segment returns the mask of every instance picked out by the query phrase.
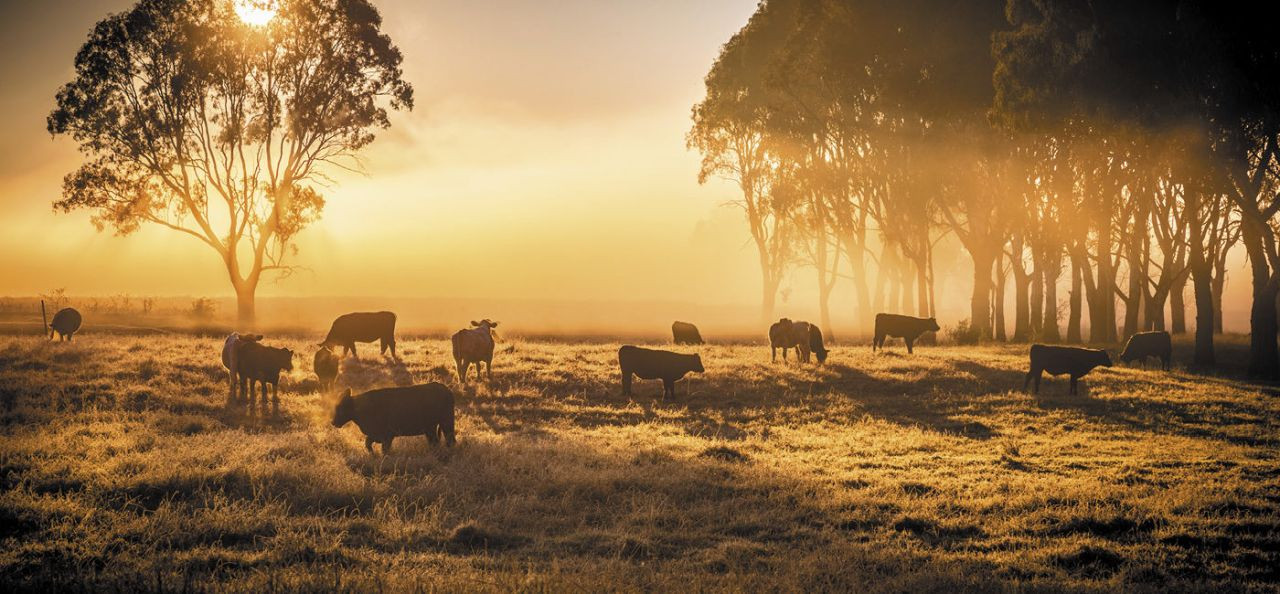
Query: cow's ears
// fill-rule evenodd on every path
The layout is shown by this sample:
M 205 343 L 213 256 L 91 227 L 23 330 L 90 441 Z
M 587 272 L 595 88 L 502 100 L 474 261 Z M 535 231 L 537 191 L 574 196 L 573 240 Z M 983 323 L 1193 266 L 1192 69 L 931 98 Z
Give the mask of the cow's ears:
M 352 396 L 350 387 L 349 389 L 348 387 L 344 392 L 341 398 L 342 400 L 346 400 L 351 399 Z
M 490 321 L 489 324 L 492 327 L 496 328 L 499 324 L 498 322 L 494 321 Z
M 470 322 L 472 326 L 477 326 L 477 327 L 481 324 L 478 322 L 473 320 L 473 321 Z

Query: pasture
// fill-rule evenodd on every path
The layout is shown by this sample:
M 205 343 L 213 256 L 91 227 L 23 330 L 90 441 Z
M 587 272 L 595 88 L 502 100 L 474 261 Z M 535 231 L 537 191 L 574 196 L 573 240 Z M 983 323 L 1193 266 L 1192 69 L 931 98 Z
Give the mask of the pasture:
M 422 437 L 400 438 L 390 456 L 370 456 L 356 426 L 334 429 L 328 421 L 335 395 L 318 393 L 310 357 L 318 337 L 266 341 L 296 350 L 295 368 L 281 383 L 282 410 L 266 415 L 228 407 L 219 336 L 106 336 L 87 333 L 61 345 L 35 337 L 0 337 L 0 580 L 4 589 L 226 590 L 663 591 L 734 590 L 954 591 L 959 590 L 1272 590 L 1280 579 L 1280 407 L 1274 388 L 1221 377 L 1116 367 L 1083 378 L 1079 396 L 1067 396 L 1067 379 L 1046 377 L 1040 395 L 1023 393 L 1027 346 L 923 347 L 908 357 L 899 342 L 874 355 L 868 345 L 835 345 L 826 366 L 771 363 L 764 343 L 700 346 L 706 372 L 677 383 L 676 398 L 661 399 L 661 382 L 637 381 L 632 397 L 621 396 L 615 344 L 512 340 L 498 343 L 492 384 L 458 385 L 446 340 L 402 339 L 400 363 L 375 356 L 376 347 L 361 344 L 362 360 L 344 360 L 338 390 L 442 380 L 458 394 L 458 445 L 431 448 Z M 1228 361 L 1244 356 L 1238 339 L 1219 352 Z

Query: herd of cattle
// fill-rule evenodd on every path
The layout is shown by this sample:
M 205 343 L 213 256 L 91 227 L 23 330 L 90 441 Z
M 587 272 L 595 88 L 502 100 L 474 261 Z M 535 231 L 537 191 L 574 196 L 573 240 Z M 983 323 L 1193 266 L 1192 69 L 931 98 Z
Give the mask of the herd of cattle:
M 445 384 L 436 382 L 411 386 L 377 389 L 353 396 L 348 388 L 335 407 L 332 422 L 336 428 L 353 421 L 366 436 L 366 446 L 372 453 L 374 443 L 380 443 L 384 453 L 390 451 L 392 440 L 399 436 L 425 435 L 432 443 L 455 443 L 453 393 Z M 229 402 L 265 407 L 270 403 L 279 406 L 278 386 L 281 373 L 293 370 L 293 351 L 262 344 L 263 335 L 231 333 L 224 342 L 221 359 L 229 374 Z M 395 335 L 396 314 L 384 311 L 345 314 L 336 319 L 314 355 L 313 368 L 322 391 L 332 390 L 339 374 L 341 358 L 358 356 L 355 343 L 379 342 L 380 353 L 397 359 Z M 624 395 L 631 395 L 632 377 L 663 380 L 663 397 L 675 397 L 675 383 L 690 373 L 704 373 L 701 355 L 624 345 L 617 354 Z M 1043 373 L 1070 376 L 1070 394 L 1077 394 L 1078 380 L 1098 366 L 1111 366 L 1111 359 L 1106 350 L 1035 344 L 1029 350 L 1030 368 L 1024 380 L 1023 390 L 1034 380 L 1036 393 Z M 491 381 L 496 322 L 485 318 L 451 335 L 452 353 L 460 382 L 466 384 L 471 365 L 475 365 L 477 382 L 483 379 L 481 363 Z M 829 355 L 820 329 L 811 323 L 782 318 L 767 330 L 773 362 L 780 348 L 784 362 L 792 349 L 797 363 L 825 363 Z M 909 354 L 920 335 L 941 330 L 935 319 L 889 314 L 876 315 L 872 350 L 882 349 L 887 337 L 903 338 Z M 1172 345 L 1168 332 L 1156 331 L 1132 335 L 1119 358 L 1125 364 L 1159 358 L 1167 371 L 1171 365 Z M 55 313 L 49 332 L 50 340 L 55 334 L 69 341 L 81 324 L 81 314 L 67 307 Z M 695 324 L 678 321 L 672 324 L 673 342 L 678 345 L 697 345 L 705 343 Z

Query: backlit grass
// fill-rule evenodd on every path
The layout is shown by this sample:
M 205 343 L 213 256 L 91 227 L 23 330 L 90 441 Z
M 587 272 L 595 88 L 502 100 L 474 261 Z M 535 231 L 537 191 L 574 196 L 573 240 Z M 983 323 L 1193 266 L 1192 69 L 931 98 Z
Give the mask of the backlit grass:
M 446 340 L 405 340 L 400 363 L 372 356 L 345 363 L 338 390 L 443 380 L 458 392 L 458 446 L 432 448 L 420 437 L 398 439 L 390 457 L 369 456 L 354 425 L 337 430 L 327 423 L 334 394 L 320 394 L 310 368 L 313 339 L 267 340 L 301 353 L 281 387 L 282 407 L 276 416 L 227 407 L 219 339 L 184 336 L 117 337 L 86 335 L 62 345 L 28 337 L 0 338 L 0 480 L 0 576 L 7 588 L 264 589 L 624 590 L 771 589 L 798 590 L 1114 589 L 1119 588 L 1268 590 L 1280 579 L 1280 405 L 1272 388 L 1229 379 L 1116 367 L 1097 371 L 1082 382 L 1080 397 L 1067 396 L 1066 378 L 1046 379 L 1038 396 L 1021 393 L 1026 346 L 901 349 L 875 354 L 866 346 L 837 346 L 825 367 L 772 363 L 762 345 L 711 345 L 700 349 L 707 372 L 677 384 L 677 398 L 662 401 L 660 382 L 638 382 L 635 397 L 621 397 L 615 345 L 510 341 L 498 345 L 492 384 L 458 386 Z

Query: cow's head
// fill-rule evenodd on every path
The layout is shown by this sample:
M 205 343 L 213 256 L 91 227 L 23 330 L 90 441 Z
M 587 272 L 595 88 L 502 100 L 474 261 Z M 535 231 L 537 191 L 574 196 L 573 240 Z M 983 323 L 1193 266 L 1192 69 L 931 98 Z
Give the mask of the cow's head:
M 705 372 L 701 359 L 699 354 L 693 354 L 691 361 L 691 371 L 701 373 Z
M 1112 367 L 1112 361 L 1107 351 L 1100 349 L 1096 351 L 1097 355 L 1095 362 L 1095 365 L 1107 367 Z
M 486 318 L 480 321 L 471 321 L 471 325 L 478 328 L 485 329 L 490 329 L 498 327 L 498 322 L 490 320 Z
M 940 331 L 940 327 L 935 318 L 931 317 L 927 319 L 928 324 L 927 327 L 927 331 L 935 332 Z
M 294 353 L 289 349 L 283 348 L 274 350 L 275 359 L 274 363 L 281 369 L 288 371 L 293 371 L 293 357 Z
M 340 428 L 354 419 L 355 403 L 349 388 L 344 391 L 341 398 L 335 407 L 332 423 L 334 427 Z

